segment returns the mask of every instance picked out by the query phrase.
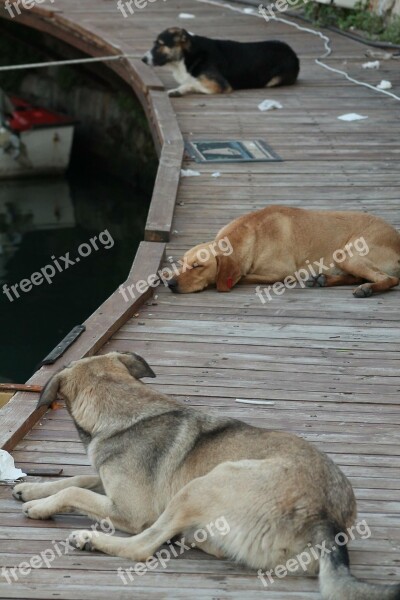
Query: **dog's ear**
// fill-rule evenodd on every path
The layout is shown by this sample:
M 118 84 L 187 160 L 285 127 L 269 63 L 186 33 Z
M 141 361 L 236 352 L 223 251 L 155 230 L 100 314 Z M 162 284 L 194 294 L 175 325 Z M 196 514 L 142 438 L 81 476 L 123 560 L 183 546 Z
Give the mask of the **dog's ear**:
M 48 407 L 56 400 L 59 389 L 60 383 L 60 377 L 58 373 L 49 380 L 43 389 L 40 396 L 36 409 L 38 409 L 44 406 Z
M 216 255 L 217 266 L 217 270 L 216 285 L 218 292 L 229 292 L 234 285 L 238 282 L 241 277 L 241 272 L 237 263 L 231 256 L 221 255 Z
M 187 44 L 190 39 L 190 35 L 187 30 L 183 29 L 181 29 L 179 37 L 179 42 L 184 45 Z
M 130 374 L 136 379 L 141 379 L 146 377 L 151 378 L 155 378 L 156 376 L 152 369 L 144 359 L 140 356 L 134 353 L 127 352 L 125 353 L 119 353 L 119 359 L 127 368 Z

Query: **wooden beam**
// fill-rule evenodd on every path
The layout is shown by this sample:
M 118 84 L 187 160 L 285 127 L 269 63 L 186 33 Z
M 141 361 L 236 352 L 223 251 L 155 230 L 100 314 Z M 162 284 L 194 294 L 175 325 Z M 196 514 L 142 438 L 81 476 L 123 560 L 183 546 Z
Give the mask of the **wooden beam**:
M 183 141 L 177 140 L 163 146 L 160 158 L 158 171 L 155 184 L 151 203 L 145 228 L 145 239 L 148 241 L 157 241 L 166 242 L 170 240 L 170 236 L 172 229 L 172 224 L 179 184 L 181 166 L 183 155 Z

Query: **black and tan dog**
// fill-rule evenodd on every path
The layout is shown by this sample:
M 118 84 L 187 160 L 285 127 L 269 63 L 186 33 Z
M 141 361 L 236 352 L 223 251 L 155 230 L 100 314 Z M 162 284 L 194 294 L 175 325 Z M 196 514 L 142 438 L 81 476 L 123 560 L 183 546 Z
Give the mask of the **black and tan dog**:
M 143 57 L 143 61 L 149 65 L 160 66 L 169 65 L 180 87 L 169 91 L 169 96 L 181 96 L 193 92 L 208 94 L 225 93 L 233 90 L 270 87 L 295 84 L 299 71 L 299 60 L 296 54 L 286 43 L 279 41 L 266 41 L 246 43 L 208 38 L 191 34 L 184 29 L 171 28 L 162 32 L 157 38 L 152 49 Z
M 57 513 L 79 512 L 99 520 L 109 518 L 115 527 L 133 533 L 133 537 L 112 536 L 96 531 L 76 531 L 70 538 L 73 545 L 133 560 L 147 560 L 165 542 L 180 534 L 188 547 L 197 545 L 210 554 L 239 561 L 255 569 L 272 569 L 303 553 L 309 553 L 308 572 L 319 574 L 322 597 L 326 600 L 400 600 L 400 586 L 375 586 L 357 580 L 350 574 L 345 543 L 338 535 L 351 531 L 356 514 L 356 502 L 350 482 L 332 460 L 308 442 L 292 434 L 258 428 L 234 419 L 209 415 L 186 406 L 140 382 L 139 378 L 156 376 L 145 361 L 135 354 L 114 352 L 106 355 L 88 358 L 75 362 L 53 377 L 42 392 L 39 406 L 48 406 L 59 396 L 64 399 L 98 476 L 78 476 L 51 483 L 20 483 L 13 490 L 14 497 L 25 502 L 23 512 L 32 519 L 46 519 Z M 199 530 L 211 533 L 206 538 L 196 535 Z

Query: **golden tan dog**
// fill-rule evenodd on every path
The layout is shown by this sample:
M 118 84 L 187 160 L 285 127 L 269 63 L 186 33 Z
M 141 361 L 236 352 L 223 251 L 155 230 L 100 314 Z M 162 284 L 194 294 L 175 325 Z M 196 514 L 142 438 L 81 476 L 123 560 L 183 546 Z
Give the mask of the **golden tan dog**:
M 97 531 L 77 531 L 71 535 L 71 543 L 82 549 L 96 549 L 108 554 L 154 565 L 159 547 L 177 535 L 183 536 L 179 545 L 189 549 L 195 545 L 214 556 L 231 558 L 258 570 L 260 579 L 267 575 L 261 570 L 292 562 L 293 572 L 300 571 L 300 559 L 309 573 L 316 574 L 319 565 L 322 597 L 326 600 L 400 600 L 400 586 L 376 586 L 361 582 L 350 575 L 346 544 L 354 527 L 361 536 L 359 524 L 353 525 L 356 514 L 356 502 L 350 482 L 329 457 L 305 440 L 292 434 L 258 428 L 234 419 L 210 415 L 186 406 L 140 382 L 139 378 L 156 376 L 144 359 L 134 354 L 114 352 L 106 355 L 88 358 L 73 363 L 51 379 L 43 391 L 38 406 L 49 406 L 59 394 L 65 401 L 97 476 L 78 476 L 51 483 L 22 483 L 15 486 L 13 496 L 25 502 L 23 512 L 31 519 L 47 519 L 57 513 L 79 512 L 99 520 L 109 518 L 116 528 L 132 533 L 132 537 L 111 536 Z
M 353 284 L 361 284 L 352 292 L 357 298 L 368 297 L 373 293 L 387 290 L 399 284 L 400 270 L 400 235 L 394 228 L 379 217 L 359 212 L 314 211 L 280 206 L 272 206 L 239 217 L 219 231 L 214 241 L 196 246 L 184 254 L 183 265 L 176 277 L 170 280 L 169 286 L 172 291 L 180 293 L 196 292 L 214 284 L 219 292 L 227 292 L 240 281 L 244 283 L 268 283 L 282 282 L 288 287 L 294 287 L 298 281 L 303 287 L 320 287 Z M 232 249 L 230 254 L 219 252 L 217 244 L 223 239 L 228 241 Z

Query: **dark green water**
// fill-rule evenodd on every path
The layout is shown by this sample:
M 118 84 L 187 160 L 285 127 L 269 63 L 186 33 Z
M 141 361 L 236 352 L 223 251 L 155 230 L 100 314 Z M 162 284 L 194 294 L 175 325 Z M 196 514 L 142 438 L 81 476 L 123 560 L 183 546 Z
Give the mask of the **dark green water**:
M 59 180 L 34 180 L 22 182 L 0 182 L 0 382 L 22 383 L 28 379 L 44 356 L 76 325 L 81 323 L 125 280 L 143 233 L 149 200 L 146 195 L 104 173 L 97 171 L 94 165 L 80 162 L 73 167 L 66 178 Z M 50 264 L 68 252 L 71 259 L 80 258 L 79 262 L 54 275 L 51 285 L 45 281 L 28 292 L 21 292 L 18 299 L 11 290 L 12 303 L 2 289 L 5 283 L 10 288 Z M 78 256 L 78 246 L 88 243 L 96 235 L 98 251 L 91 246 L 91 254 L 86 257 Z M 60 267 L 64 267 L 65 261 L 59 260 Z

